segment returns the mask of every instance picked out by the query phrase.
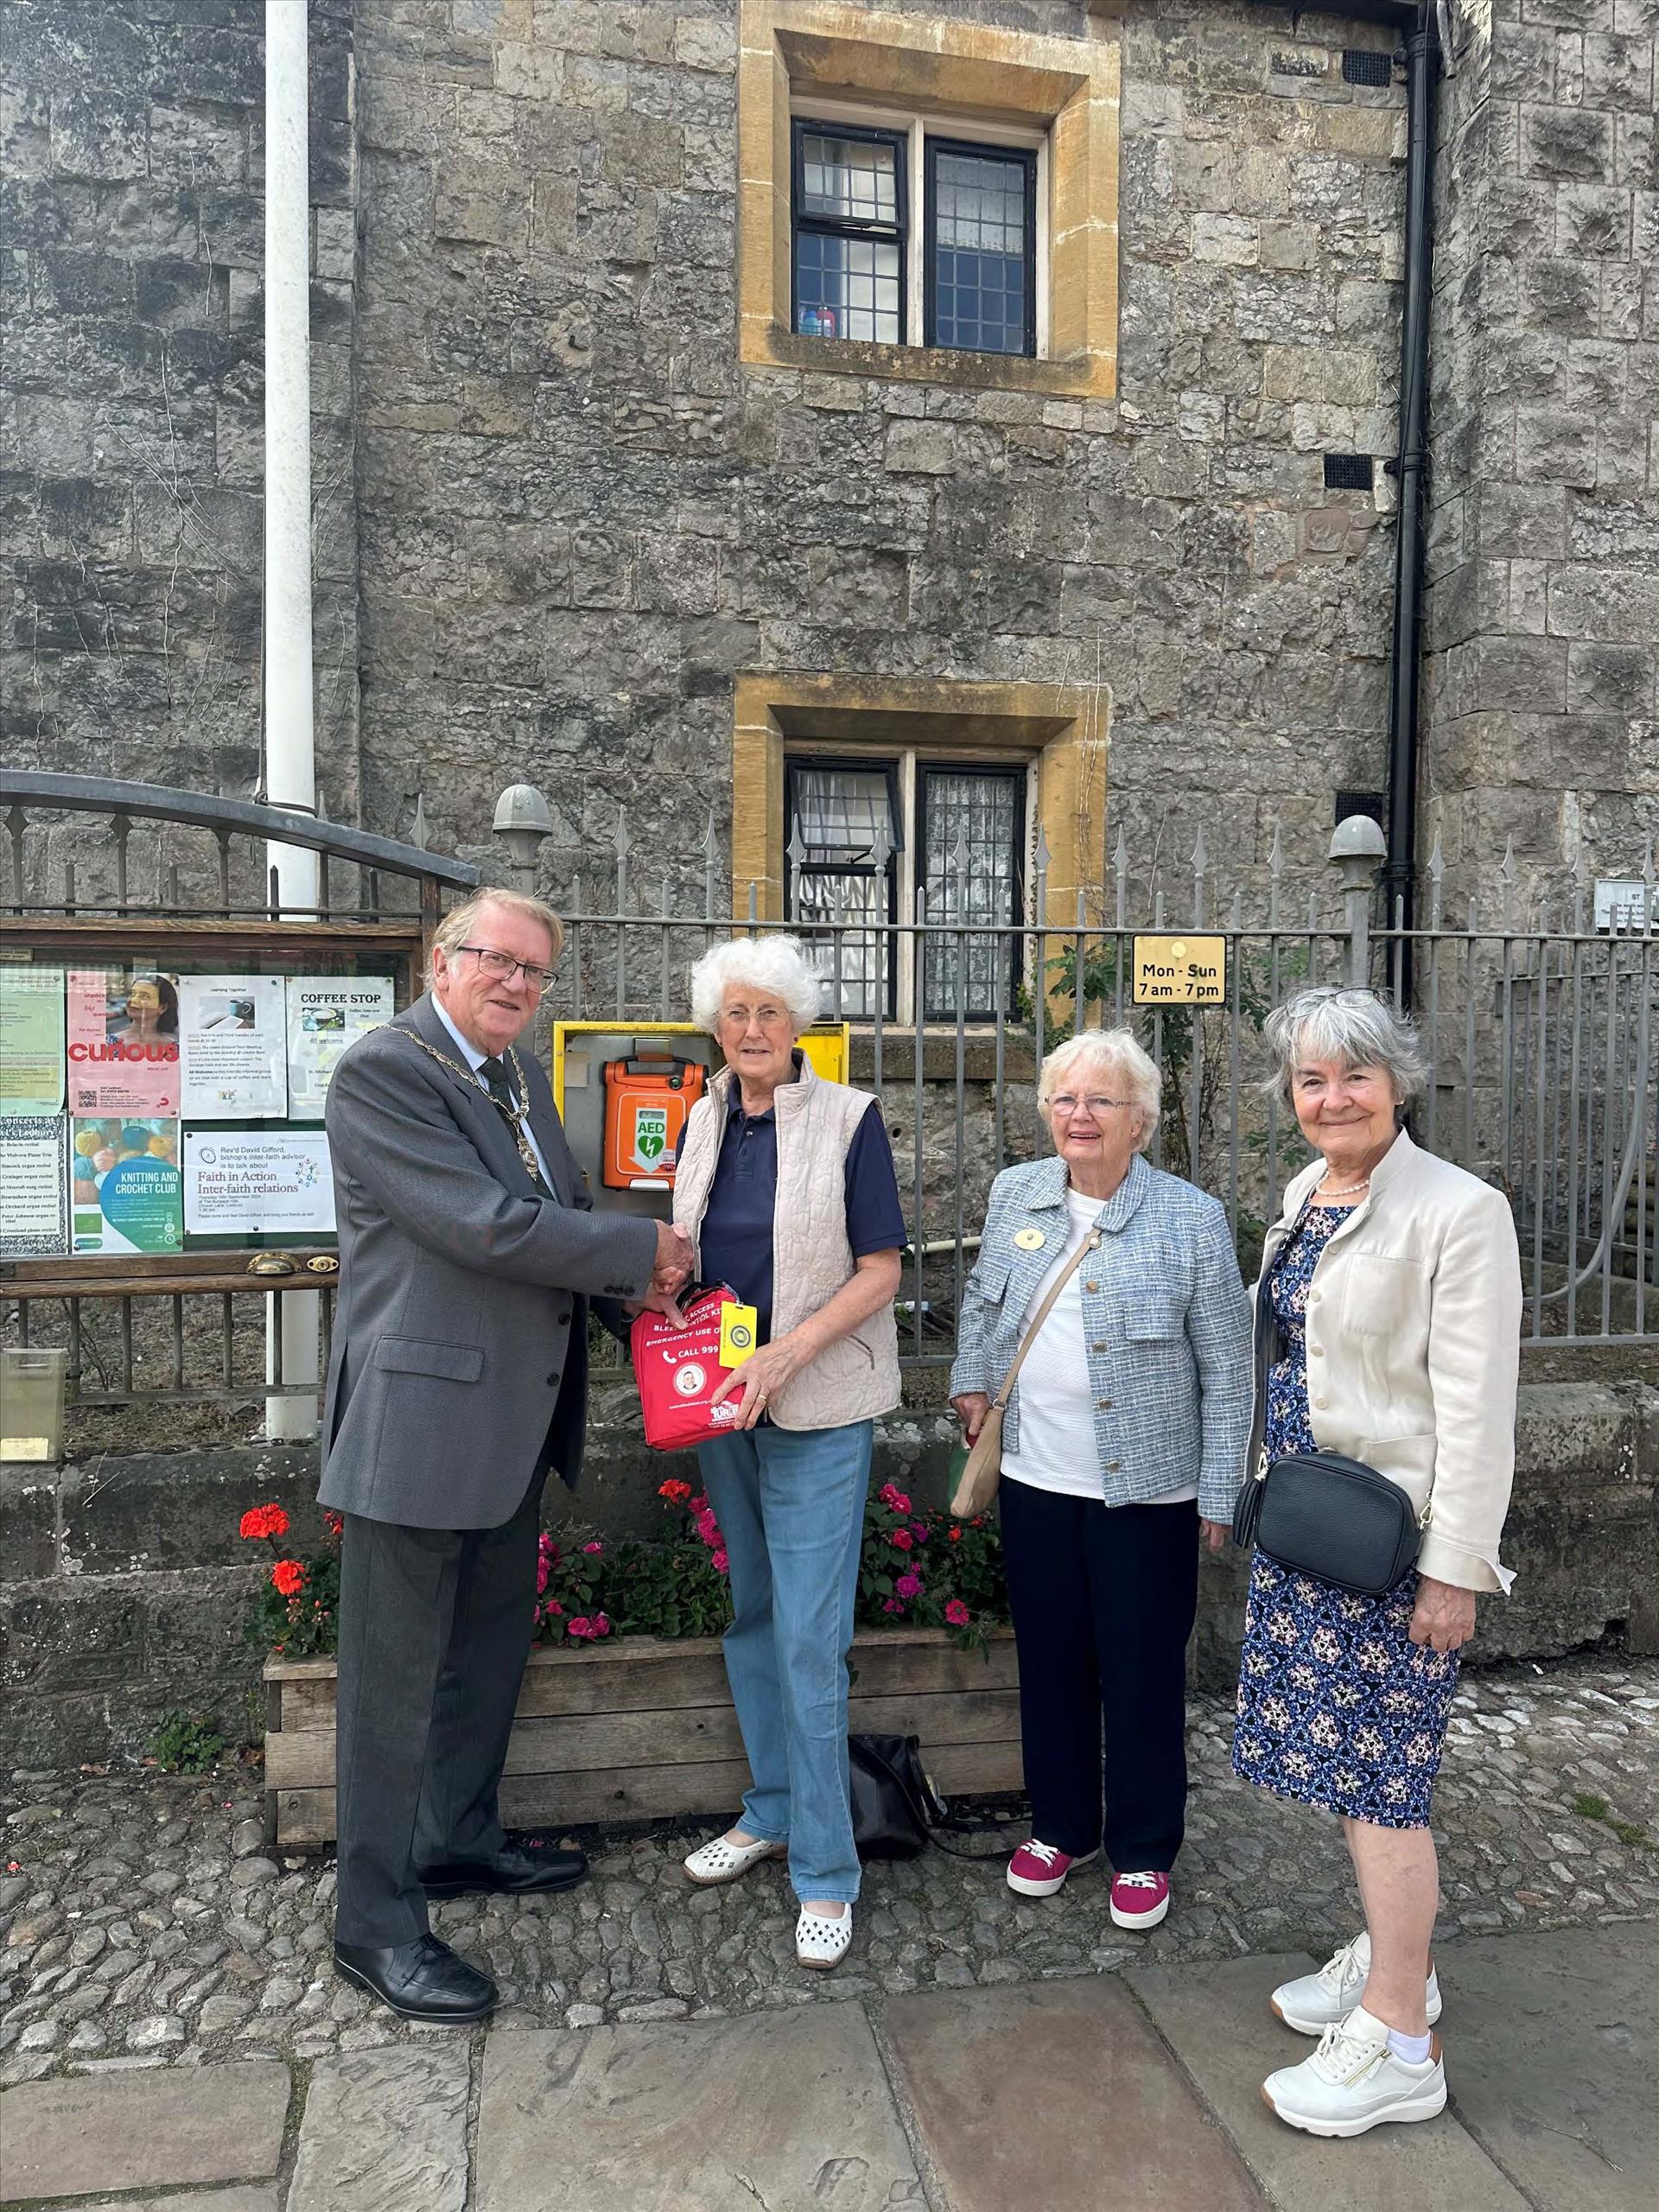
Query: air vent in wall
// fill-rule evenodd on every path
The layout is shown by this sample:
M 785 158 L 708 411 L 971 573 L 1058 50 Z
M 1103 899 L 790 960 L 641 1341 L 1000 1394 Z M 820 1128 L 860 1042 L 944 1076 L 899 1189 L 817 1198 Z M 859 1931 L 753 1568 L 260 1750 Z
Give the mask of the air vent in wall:
M 1393 60 L 1389 54 L 1370 49 L 1345 49 L 1342 55 L 1341 73 L 1344 82 L 1374 87 L 1388 87 L 1393 81 Z
M 1339 790 L 1335 796 L 1335 823 L 1338 824 L 1351 816 L 1358 815 L 1368 817 L 1386 830 L 1385 812 L 1386 807 L 1385 793 L 1378 791 Z
M 1374 459 L 1369 454 L 1326 454 L 1324 457 L 1324 486 L 1326 490 L 1371 491 L 1374 487 Z

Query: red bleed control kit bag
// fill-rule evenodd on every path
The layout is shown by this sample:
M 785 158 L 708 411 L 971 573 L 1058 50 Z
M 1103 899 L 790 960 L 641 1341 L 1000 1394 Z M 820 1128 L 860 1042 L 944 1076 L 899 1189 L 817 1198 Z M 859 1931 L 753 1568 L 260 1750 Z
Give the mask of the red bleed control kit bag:
M 643 1411 L 645 1439 L 649 1447 L 664 1452 L 690 1448 L 735 1427 L 743 1392 L 735 1389 L 720 1406 L 710 1406 L 714 1393 L 734 1370 L 721 1364 L 722 1309 L 739 1302 L 732 1290 L 724 1285 L 698 1293 L 681 1307 L 689 1325 L 682 1330 L 657 1312 L 643 1312 L 632 1322 L 631 1353 Z

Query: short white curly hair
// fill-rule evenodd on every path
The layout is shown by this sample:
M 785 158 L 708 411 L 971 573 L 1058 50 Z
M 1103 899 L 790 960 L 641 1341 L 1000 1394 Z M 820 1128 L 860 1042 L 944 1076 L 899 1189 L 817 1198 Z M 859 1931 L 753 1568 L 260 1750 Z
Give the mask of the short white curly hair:
M 1127 1027 L 1085 1029 L 1064 1040 L 1045 1057 L 1039 1073 L 1038 1105 L 1045 1122 L 1052 1128 L 1052 1100 L 1068 1083 L 1096 1068 L 1127 1096 L 1141 1116 L 1141 1125 L 1135 1140 L 1135 1150 L 1144 1153 L 1151 1145 L 1157 1131 L 1161 1105 L 1161 1081 L 1156 1065 Z
M 717 1037 L 721 1006 L 727 990 L 736 982 L 774 995 L 790 1013 L 798 1035 L 818 1019 L 821 1004 L 820 982 L 797 936 L 776 934 L 754 938 L 741 936 L 705 951 L 690 969 L 690 991 L 693 1019 L 697 1027 Z

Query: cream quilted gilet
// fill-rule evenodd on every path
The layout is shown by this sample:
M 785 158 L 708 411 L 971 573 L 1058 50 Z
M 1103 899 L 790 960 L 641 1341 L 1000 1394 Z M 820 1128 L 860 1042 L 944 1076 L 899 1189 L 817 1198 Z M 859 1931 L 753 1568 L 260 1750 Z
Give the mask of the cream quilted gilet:
M 776 1090 L 778 1185 L 774 1212 L 772 1338 L 780 1338 L 828 1303 L 856 1271 L 846 1228 L 844 1173 L 847 1153 L 866 1111 L 879 1110 L 872 1096 L 820 1077 L 803 1055 L 797 1080 Z M 901 1401 L 896 1322 L 889 1304 L 806 1364 L 773 1398 L 767 1410 L 776 1426 L 792 1430 L 845 1426 L 889 1411 Z M 733 1072 L 722 1068 L 690 1115 L 675 1173 L 674 1220 L 698 1243 L 729 1109 Z

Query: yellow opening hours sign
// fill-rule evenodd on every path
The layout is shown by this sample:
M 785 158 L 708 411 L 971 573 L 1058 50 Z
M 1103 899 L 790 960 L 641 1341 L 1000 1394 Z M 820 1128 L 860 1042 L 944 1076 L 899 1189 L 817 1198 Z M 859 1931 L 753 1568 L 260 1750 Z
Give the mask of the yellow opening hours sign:
M 1133 938 L 1133 1003 L 1149 1007 L 1224 1004 L 1226 991 L 1226 944 L 1222 935 L 1137 933 Z

